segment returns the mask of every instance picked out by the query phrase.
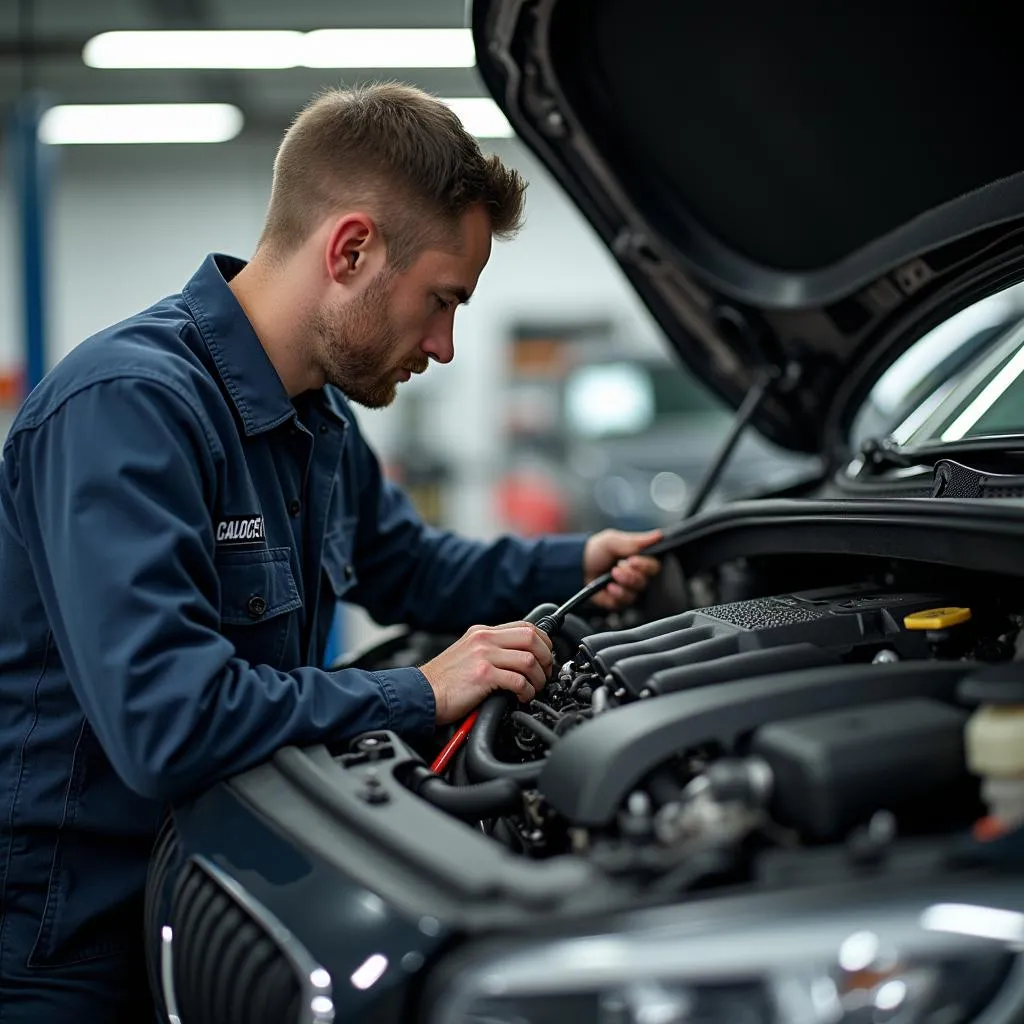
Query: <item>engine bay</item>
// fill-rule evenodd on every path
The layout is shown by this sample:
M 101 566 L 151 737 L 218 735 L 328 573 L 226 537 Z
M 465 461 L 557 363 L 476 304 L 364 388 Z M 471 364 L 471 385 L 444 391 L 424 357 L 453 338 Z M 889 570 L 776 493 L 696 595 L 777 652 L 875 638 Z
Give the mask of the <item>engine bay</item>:
M 990 576 L 878 562 L 868 578 L 712 603 L 665 615 L 590 619 L 568 614 L 554 640 L 554 668 L 545 690 L 526 706 L 499 692 L 481 705 L 465 742 L 450 759 L 395 765 L 395 775 L 415 794 L 516 854 L 529 859 L 580 858 L 604 876 L 628 881 L 643 890 L 666 894 L 749 880 L 771 851 L 795 856 L 812 849 L 841 849 L 847 858 L 877 858 L 899 841 L 1006 831 L 1020 822 L 1015 785 L 986 776 L 969 744 L 982 704 L 989 708 L 1013 692 L 1024 638 L 1024 602 Z M 787 573 L 778 563 L 766 573 L 743 562 L 687 587 L 688 593 L 740 595 L 770 585 Z M 834 564 L 802 567 L 801 577 L 813 579 L 837 572 Z M 365 762 L 366 738 L 360 738 L 341 762 Z M 555 608 L 534 609 L 533 622 Z
M 796 1008 L 773 1019 L 806 1019 L 807 999 L 828 989 L 832 1016 L 870 1010 L 893 992 L 935 1008 L 960 1000 L 954 1020 L 966 1020 L 1001 984 L 1024 930 L 1019 875 L 1024 826 L 1024 600 L 1020 584 L 1024 502 L 942 500 L 754 502 L 698 517 L 676 536 L 655 584 L 635 608 L 611 616 L 590 606 L 541 605 L 524 616 L 550 635 L 555 653 L 547 685 L 529 704 L 494 693 L 465 721 L 421 740 L 379 730 L 335 744 L 292 747 L 175 808 L 150 870 L 148 962 L 155 973 L 171 965 L 180 1020 L 221 1020 L 220 1006 L 250 999 L 245 973 L 207 969 L 234 956 L 233 936 L 255 935 L 253 956 L 269 963 L 277 934 L 299 935 L 326 976 L 354 981 L 334 988 L 330 999 L 354 1019 L 425 1019 L 433 1021 L 599 1019 L 597 1003 L 634 992 L 636 978 L 687 976 L 693 992 L 721 993 L 721 977 L 754 979 L 747 996 Z M 405 630 L 354 654 L 348 664 L 373 671 L 429 661 L 454 638 Z M 867 928 L 888 951 L 875 974 L 834 957 Z M 366 964 L 395 964 L 389 989 L 356 986 Z M 1005 994 L 1013 1021 L 1024 997 L 1024 970 Z M 252 927 L 238 932 L 223 913 L 233 904 Z M 281 982 L 281 999 L 320 999 Z M 509 1002 L 494 998 L 507 968 Z M 778 921 L 785 921 L 786 942 L 774 943 Z M 280 956 L 281 980 L 294 977 Z

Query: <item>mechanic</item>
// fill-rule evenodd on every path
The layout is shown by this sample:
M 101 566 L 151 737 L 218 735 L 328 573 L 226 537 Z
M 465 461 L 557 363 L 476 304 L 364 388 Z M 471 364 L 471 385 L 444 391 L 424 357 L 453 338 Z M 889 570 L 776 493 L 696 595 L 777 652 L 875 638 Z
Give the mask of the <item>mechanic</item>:
M 550 640 L 519 618 L 538 602 L 563 599 L 614 565 L 616 582 L 599 598 L 608 609 L 632 602 L 658 566 L 638 553 L 659 535 L 605 531 L 592 535 L 473 542 L 423 524 L 363 439 L 348 400 L 374 409 L 390 404 L 400 381 L 453 358 L 453 319 L 489 259 L 492 237 L 509 238 L 521 223 L 525 182 L 495 156 L 486 157 L 445 104 L 412 88 L 390 84 L 324 93 L 289 128 L 277 153 L 266 224 L 251 262 L 211 254 L 179 293 L 85 341 L 56 366 L 23 405 L 5 443 L 0 481 L 0 577 L 5 613 L 0 620 L 0 1024 L 152 1019 L 142 948 L 141 906 L 148 858 L 164 807 L 266 759 L 280 746 L 342 740 L 369 729 L 391 729 L 412 737 L 461 718 L 498 687 L 527 702 L 542 687 L 551 663 Z M 426 665 L 378 672 L 321 669 L 331 622 L 339 599 L 363 606 L 377 621 L 463 636 Z

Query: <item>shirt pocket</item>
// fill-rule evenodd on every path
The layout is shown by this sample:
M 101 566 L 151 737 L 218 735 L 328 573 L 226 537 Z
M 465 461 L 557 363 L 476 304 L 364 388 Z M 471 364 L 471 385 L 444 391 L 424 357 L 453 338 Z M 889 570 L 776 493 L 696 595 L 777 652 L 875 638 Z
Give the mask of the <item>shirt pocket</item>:
M 233 643 L 238 657 L 254 665 L 265 664 L 280 668 L 288 650 L 289 635 L 293 630 L 298 636 L 298 626 L 291 613 L 302 607 L 302 600 L 293 571 L 291 550 L 285 546 L 276 548 L 228 551 L 217 554 L 215 565 L 220 583 L 220 617 L 222 634 Z M 298 658 L 298 645 L 296 641 L 294 656 Z

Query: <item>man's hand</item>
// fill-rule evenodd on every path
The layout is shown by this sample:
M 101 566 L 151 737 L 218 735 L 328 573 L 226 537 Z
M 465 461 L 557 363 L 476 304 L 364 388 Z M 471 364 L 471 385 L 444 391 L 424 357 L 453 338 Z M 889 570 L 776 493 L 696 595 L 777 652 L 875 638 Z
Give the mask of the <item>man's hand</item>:
M 459 640 L 421 668 L 435 695 L 437 723 L 444 724 L 461 719 L 472 710 L 489 694 L 499 688 L 515 693 L 521 703 L 529 702 L 544 686 L 552 669 L 552 645 L 549 637 L 530 623 L 514 622 L 495 627 L 473 626 Z
M 607 610 L 617 610 L 632 604 L 646 587 L 649 580 L 660 571 L 660 563 L 657 559 L 641 556 L 638 552 L 662 538 L 662 533 L 658 530 L 642 533 L 630 533 L 614 530 L 605 530 L 591 536 L 586 543 L 584 551 L 584 582 L 588 583 L 611 569 L 615 580 L 593 598 L 593 603 Z

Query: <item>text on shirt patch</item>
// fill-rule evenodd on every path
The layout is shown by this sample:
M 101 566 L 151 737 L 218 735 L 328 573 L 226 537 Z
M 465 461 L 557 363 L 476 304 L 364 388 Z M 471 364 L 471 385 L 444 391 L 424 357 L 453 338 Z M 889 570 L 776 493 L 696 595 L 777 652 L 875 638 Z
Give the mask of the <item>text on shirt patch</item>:
M 226 517 L 217 523 L 216 532 L 216 543 L 221 546 L 258 544 L 264 540 L 264 519 L 262 515 L 255 516 L 236 516 Z

